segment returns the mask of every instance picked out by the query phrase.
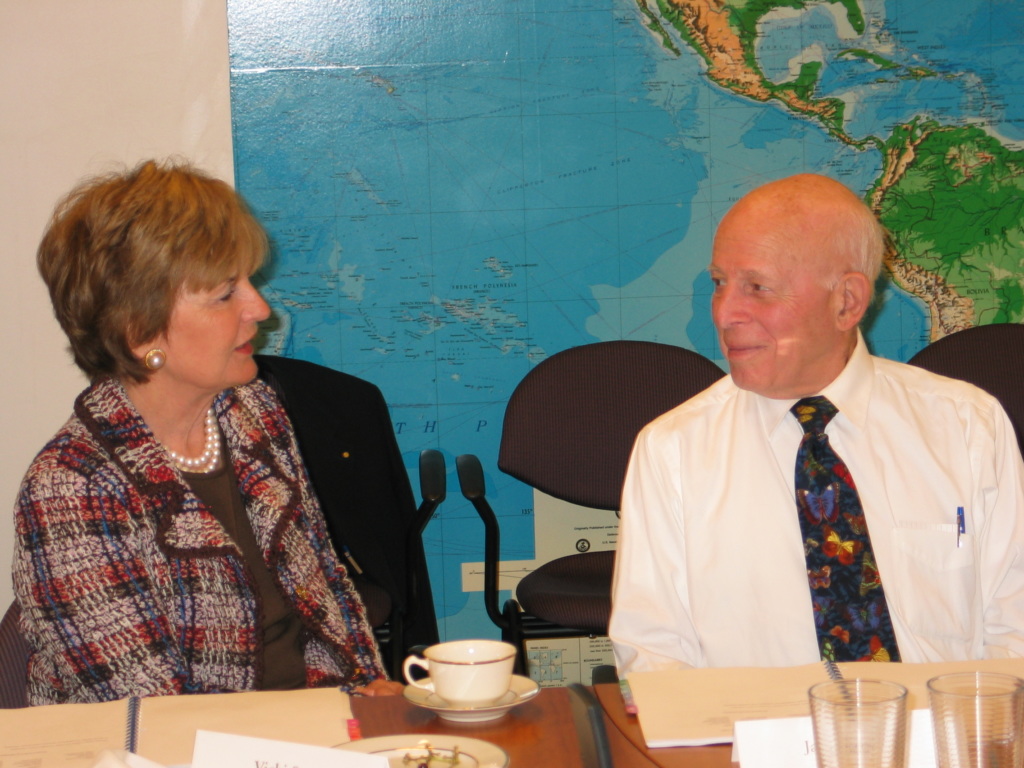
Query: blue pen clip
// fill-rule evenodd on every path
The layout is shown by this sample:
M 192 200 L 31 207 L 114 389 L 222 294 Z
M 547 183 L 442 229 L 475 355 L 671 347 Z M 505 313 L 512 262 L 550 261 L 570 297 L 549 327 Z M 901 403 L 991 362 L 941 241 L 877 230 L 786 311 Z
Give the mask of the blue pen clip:
M 957 547 L 959 548 L 962 546 L 961 537 L 966 532 L 965 523 L 964 506 L 958 506 L 957 511 Z

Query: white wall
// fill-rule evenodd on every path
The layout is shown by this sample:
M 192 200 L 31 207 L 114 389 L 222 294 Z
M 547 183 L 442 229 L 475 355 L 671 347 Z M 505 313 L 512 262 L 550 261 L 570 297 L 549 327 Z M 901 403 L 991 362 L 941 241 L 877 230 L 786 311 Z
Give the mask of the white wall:
M 86 385 L 66 350 L 66 341 L 52 315 L 47 294 L 34 266 L 35 248 L 55 202 L 81 177 L 131 164 L 148 157 L 184 156 L 219 177 L 233 181 L 230 122 L 226 0 L 0 0 L 0 342 L 4 367 L 0 379 L 0 613 L 12 599 L 10 568 L 13 545 L 12 508 L 21 478 L 32 457 L 70 414 L 74 396 Z

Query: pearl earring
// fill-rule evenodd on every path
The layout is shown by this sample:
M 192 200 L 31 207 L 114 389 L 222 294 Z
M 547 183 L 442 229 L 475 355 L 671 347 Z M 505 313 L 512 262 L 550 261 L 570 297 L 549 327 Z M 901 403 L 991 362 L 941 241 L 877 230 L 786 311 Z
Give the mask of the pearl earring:
M 166 361 L 166 357 L 165 352 L 161 349 L 155 348 L 148 351 L 144 358 L 144 364 L 148 370 L 155 371 L 163 367 Z

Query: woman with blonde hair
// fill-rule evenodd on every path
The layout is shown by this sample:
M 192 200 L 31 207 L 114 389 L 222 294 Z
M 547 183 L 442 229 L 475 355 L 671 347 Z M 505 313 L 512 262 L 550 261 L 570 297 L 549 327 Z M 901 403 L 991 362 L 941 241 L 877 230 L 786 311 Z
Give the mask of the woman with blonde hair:
M 270 309 L 249 280 L 267 254 L 266 235 L 236 193 L 227 185 L 185 165 L 147 162 L 129 171 L 92 179 L 78 186 L 59 205 L 38 249 L 38 265 L 76 362 L 92 383 L 76 400 L 73 415 L 34 460 L 25 477 L 16 506 L 15 591 L 22 610 L 22 628 L 33 649 L 29 671 L 29 699 L 32 704 L 107 700 L 121 697 L 333 685 L 364 693 L 393 693 L 401 687 L 387 680 L 360 600 L 329 542 L 324 519 L 304 468 L 288 418 L 272 390 L 255 378 L 252 341 Z

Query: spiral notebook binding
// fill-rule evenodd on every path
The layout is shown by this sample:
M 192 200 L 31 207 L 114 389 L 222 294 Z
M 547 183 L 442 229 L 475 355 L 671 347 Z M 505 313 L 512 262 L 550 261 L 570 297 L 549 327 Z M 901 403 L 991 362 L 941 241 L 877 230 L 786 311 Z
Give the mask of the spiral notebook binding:
M 138 696 L 133 696 L 128 699 L 125 745 L 125 751 L 135 754 L 137 747 L 141 700 Z
M 834 681 L 843 679 L 843 675 L 835 661 L 822 659 L 822 662 L 830 679 Z

